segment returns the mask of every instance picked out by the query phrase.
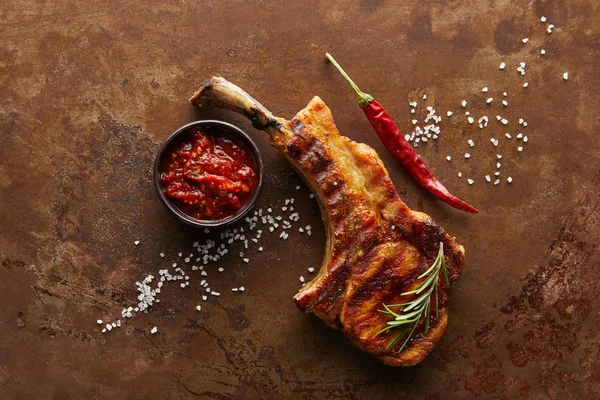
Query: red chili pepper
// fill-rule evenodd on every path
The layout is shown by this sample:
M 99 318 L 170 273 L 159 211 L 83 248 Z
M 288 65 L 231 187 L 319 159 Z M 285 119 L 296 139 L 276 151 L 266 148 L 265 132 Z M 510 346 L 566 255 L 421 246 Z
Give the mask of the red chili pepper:
M 427 167 L 420 157 L 412 147 L 406 140 L 398 127 L 382 106 L 370 95 L 361 91 L 358 87 L 328 52 L 326 56 L 342 75 L 358 95 L 358 102 L 381 141 L 398 162 L 402 165 L 419 184 L 441 200 L 458 209 L 473 213 L 478 213 L 478 210 L 470 205 L 451 194 L 433 174 Z

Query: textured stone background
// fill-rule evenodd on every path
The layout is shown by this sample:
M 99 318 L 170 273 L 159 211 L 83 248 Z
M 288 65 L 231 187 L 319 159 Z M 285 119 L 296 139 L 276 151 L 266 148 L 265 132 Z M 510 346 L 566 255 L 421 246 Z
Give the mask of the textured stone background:
M 288 398 L 292 399 L 467 398 L 600 399 L 600 113 L 600 26 L 598 1 L 281 1 L 10 1 L 0 4 L 0 399 Z M 413 368 L 387 368 L 356 349 L 337 332 L 297 310 L 291 299 L 306 268 L 320 264 L 324 237 L 318 209 L 285 162 L 247 121 L 229 113 L 195 110 L 186 100 L 207 78 L 218 73 L 244 88 L 277 114 L 291 117 L 316 94 L 329 103 L 341 133 L 377 148 L 406 204 L 429 213 L 467 248 L 467 264 L 464 275 L 450 291 L 450 323 L 441 344 L 424 362 Z M 168 265 L 179 251 L 189 251 L 191 243 L 206 236 L 176 223 L 158 201 L 151 183 L 151 166 L 158 144 L 180 125 L 208 115 L 236 123 L 255 137 L 265 158 L 267 181 L 260 205 L 277 204 L 293 193 L 304 221 L 315 226 L 313 237 L 295 235 L 286 242 L 271 238 L 247 266 L 234 256 L 212 285 L 226 294 L 195 311 L 201 295 L 196 277 L 187 290 L 169 289 L 149 314 L 132 319 L 118 331 L 100 335 L 95 319 L 112 317 L 136 298 L 134 282 Z M 473 100 L 471 111 L 492 116 L 501 108 L 496 102 L 488 113 L 480 87 L 510 91 L 507 131 L 517 131 L 516 119 L 523 115 L 529 123 L 527 151 L 507 157 L 503 167 L 515 181 L 494 187 L 482 181 L 495 152 L 488 139 L 480 139 L 469 162 L 461 158 L 469 137 L 503 136 L 503 129 L 494 120 L 483 134 L 477 127 L 467 128 L 463 116 L 443 123 L 440 141 L 418 150 L 448 188 L 483 210 L 476 216 L 455 211 L 418 188 L 390 157 L 372 133 L 351 92 L 322 56 L 325 50 L 334 54 L 365 90 L 377 96 L 407 133 L 412 127 L 407 101 L 425 92 L 436 109 L 459 111 L 462 98 Z M 523 90 L 515 66 L 521 60 L 527 61 L 529 89 Z M 558 27 L 550 36 L 538 18 L 543 14 Z M 230 286 L 244 284 L 248 291 L 241 296 L 225 293 Z M 456 176 L 459 170 L 478 179 L 472 188 Z M 502 59 L 510 65 L 503 73 L 496 68 Z M 542 59 L 537 54 L 542 43 L 549 53 Z M 569 82 L 561 80 L 563 70 L 571 73 Z M 525 47 L 519 40 L 527 35 L 532 39 Z M 155 324 L 160 334 L 148 335 Z

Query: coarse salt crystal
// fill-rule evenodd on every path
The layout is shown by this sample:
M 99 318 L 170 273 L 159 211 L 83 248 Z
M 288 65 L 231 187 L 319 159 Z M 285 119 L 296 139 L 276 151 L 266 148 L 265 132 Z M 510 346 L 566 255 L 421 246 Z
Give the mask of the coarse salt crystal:
M 498 154 L 497 155 L 497 159 L 502 159 L 502 155 Z
M 529 38 L 523 38 L 522 40 L 523 44 L 526 44 L 529 40 Z
M 563 74 L 563 78 L 565 81 L 568 80 L 569 76 L 569 73 L 568 72 L 564 72 Z
M 315 269 L 313 267 L 309 267 L 308 270 L 309 273 L 313 273 Z
M 506 97 L 508 95 L 507 92 L 503 92 L 503 96 Z
M 201 311 L 201 305 L 197 305 L 196 308 L 197 311 Z
M 523 142 L 526 142 L 524 143 L 528 142 L 528 137 L 526 136 L 523 137 Z
M 237 289 L 241 292 L 244 292 L 245 291 L 245 287 L 243 286 L 242 286 Z
M 512 137 L 509 133 L 505 133 L 505 137 L 509 139 L 513 138 Z
M 506 64 L 505 62 L 501 62 L 500 66 L 499 64 L 499 69 L 501 70 L 505 69 L 506 65 Z
M 499 170 L 498 172 L 497 170 L 494 174 L 495 176 L 499 176 L 500 174 Z
M 138 240 L 137 239 L 134 243 L 136 246 L 139 245 L 140 241 Z
M 518 133 L 516 136 L 517 139 L 520 139 L 524 136 L 523 135 L 522 133 Z
M 502 103 L 502 105 L 506 107 L 507 105 L 508 107 L 508 102 L 505 100 L 503 100 Z
M 453 112 L 452 111 L 448 111 L 447 113 L 447 117 L 449 117 L 453 115 Z
M 501 163 L 497 162 L 496 165 L 497 169 L 500 169 L 501 167 Z
M 469 116 L 468 119 L 468 123 L 471 124 L 474 122 L 474 118 Z
M 474 147 L 475 145 L 474 141 L 471 139 L 470 140 L 469 138 L 468 143 L 470 147 Z
M 467 105 L 467 101 L 465 100 L 463 100 L 461 104 L 464 109 Z
M 524 82 L 526 83 L 523 83 L 523 87 L 525 88 L 528 87 L 528 82 Z
M 414 119 L 412 121 L 413 125 L 416 125 L 418 122 L 418 120 Z
M 488 87 L 487 86 L 481 89 L 482 92 L 487 93 L 488 91 Z
M 468 184 L 471 185 L 475 182 L 473 180 L 469 178 L 470 179 L 467 179 Z
M 545 16 L 541 16 L 540 21 L 544 23 L 545 21 L 546 23 L 547 19 Z
M 520 146 L 516 149 L 520 152 L 524 151 L 523 150 L 523 147 L 521 146 Z
M 491 182 L 491 178 L 490 175 L 486 175 L 485 178 L 485 179 L 487 182 Z
M 541 55 L 545 55 L 546 54 L 546 50 L 545 49 L 541 49 L 540 52 Z
M 306 279 L 302 276 L 301 275 L 299 279 L 300 281 L 301 282 L 303 283 L 305 280 Z
M 508 120 L 503 118 L 502 120 L 501 118 L 501 123 L 505 125 L 507 125 L 509 121 Z
M 152 333 L 150 334 L 155 334 L 158 330 L 156 326 L 152 328 L 150 332 Z
M 512 177 L 509 176 L 507 179 L 507 182 L 510 183 L 512 182 Z
M 103 320 L 99 319 L 98 321 L 97 319 L 97 324 L 100 325 L 104 324 L 103 323 Z
M 451 161 L 451 156 L 449 155 L 446 157 L 447 161 Z
M 462 172 L 458 172 L 458 174 L 457 174 L 459 178 L 462 177 Z
M 468 159 L 469 157 L 470 159 L 470 154 L 468 153 L 466 153 L 465 152 L 464 157 Z
M 500 179 L 496 179 L 494 182 L 494 185 L 498 185 L 500 183 Z
M 422 100 L 426 100 L 427 99 L 427 95 L 425 93 L 422 98 L 424 99 Z
M 487 104 L 491 104 L 493 102 L 493 98 L 491 97 L 487 99 L 486 102 Z

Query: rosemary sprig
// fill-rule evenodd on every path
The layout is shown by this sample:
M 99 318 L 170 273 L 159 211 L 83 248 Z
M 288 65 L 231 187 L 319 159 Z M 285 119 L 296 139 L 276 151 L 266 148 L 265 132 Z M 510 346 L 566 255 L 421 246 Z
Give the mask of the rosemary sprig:
M 424 334 L 428 333 L 431 310 L 431 300 L 432 294 L 435 294 L 435 316 L 438 317 L 439 313 L 438 291 L 439 279 L 438 279 L 440 271 L 447 287 L 449 284 L 445 263 L 443 248 L 443 243 L 440 242 L 438 254 L 433 264 L 422 274 L 417 279 L 421 279 L 425 278 L 416 289 L 401 294 L 401 296 L 416 295 L 413 299 L 407 303 L 387 305 L 382 303 L 384 310 L 377 310 L 394 318 L 387 322 L 387 326 L 378 332 L 374 337 L 394 329 L 400 328 L 399 332 L 386 348 L 388 350 L 393 347 L 406 335 L 406 337 L 399 351 L 402 351 L 413 335 L 417 326 L 419 321 L 424 317 Z M 394 312 L 391 308 L 401 307 L 398 312 Z

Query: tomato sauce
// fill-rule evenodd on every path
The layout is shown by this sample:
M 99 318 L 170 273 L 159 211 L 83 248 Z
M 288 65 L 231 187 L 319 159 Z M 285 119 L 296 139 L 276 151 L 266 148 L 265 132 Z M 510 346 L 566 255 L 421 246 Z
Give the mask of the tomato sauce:
M 218 128 L 205 128 L 193 127 L 181 139 L 171 145 L 164 154 L 160 169 L 162 182 L 166 194 L 177 208 L 191 217 L 202 220 L 218 220 L 234 215 L 250 200 L 256 189 L 258 182 L 258 172 L 255 158 L 251 151 L 240 141 Z

